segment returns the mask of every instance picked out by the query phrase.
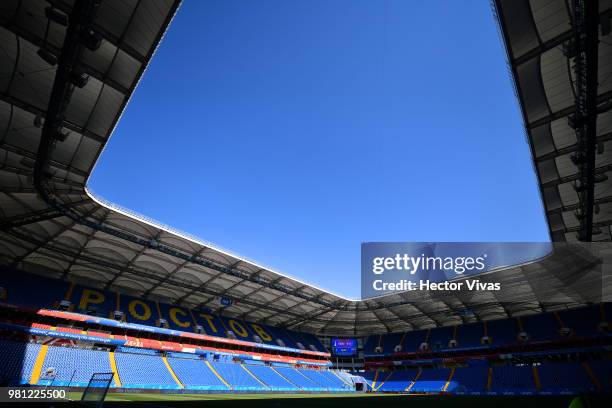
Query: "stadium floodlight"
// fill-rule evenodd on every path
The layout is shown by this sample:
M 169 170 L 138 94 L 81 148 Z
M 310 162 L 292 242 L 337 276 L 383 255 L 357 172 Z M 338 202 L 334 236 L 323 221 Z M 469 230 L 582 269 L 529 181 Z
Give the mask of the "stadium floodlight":
M 44 48 L 40 48 L 37 52 L 37 53 L 43 60 L 49 64 L 49 65 L 54 66 L 57 64 L 57 57 L 52 53 L 48 50 Z
M 72 84 L 79 88 L 82 88 L 86 86 L 88 82 L 90 77 L 86 74 L 82 72 L 75 72 L 73 71 L 70 76 L 70 80 Z
M 569 59 L 573 58 L 578 55 L 579 50 L 576 42 L 573 38 L 568 41 L 562 45 L 562 50 L 564 55 Z
M 576 152 L 576 153 L 570 156 L 570 158 L 573 164 L 578 166 L 586 162 L 586 156 L 584 152 Z
M 584 219 L 585 215 L 584 211 L 582 209 L 578 209 L 574 211 L 574 215 L 577 220 L 580 220 Z
M 81 32 L 80 40 L 89 50 L 94 51 L 98 50 L 100 48 L 102 41 L 102 37 L 99 33 L 92 29 L 86 29 Z
M 521 331 L 518 335 L 517 337 L 520 342 L 525 342 L 529 341 L 530 337 L 528 333 L 524 331 Z
M 577 179 L 574 183 L 573 187 L 576 192 L 579 193 L 587 189 L 585 185 L 582 181 L 578 180 Z
M 43 119 L 41 115 L 36 115 L 33 121 L 33 125 L 37 128 L 41 128 L 43 125 Z
M 53 6 L 49 6 L 45 8 L 45 15 L 49 20 L 61 25 L 65 27 L 68 26 L 68 16 L 64 13 L 56 8 L 52 7 Z
M 608 180 L 608 178 L 607 174 L 603 173 L 598 173 L 594 175 L 594 182 L 596 183 L 600 183 L 604 182 Z
M 20 160 L 20 164 L 25 167 L 28 168 L 34 168 L 35 164 L 35 161 L 32 159 L 28 157 L 24 157 Z
M 68 137 L 70 134 L 70 133 L 66 131 L 59 130 L 54 133 L 54 139 L 60 142 L 64 142 Z
M 70 308 L 72 304 L 70 300 L 61 300 L 59 304 L 59 309 L 64 311 L 68 311 Z

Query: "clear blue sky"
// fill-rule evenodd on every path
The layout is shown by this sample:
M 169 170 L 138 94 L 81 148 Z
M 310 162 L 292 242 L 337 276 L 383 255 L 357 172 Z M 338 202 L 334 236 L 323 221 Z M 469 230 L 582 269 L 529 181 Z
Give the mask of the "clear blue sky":
M 359 297 L 360 245 L 361 241 L 547 241 L 548 235 L 529 152 L 506 64 L 505 55 L 488 1 L 343 1 L 185 0 L 143 78 L 90 179 L 90 186 L 101 196 L 278 270 L 348 297 Z

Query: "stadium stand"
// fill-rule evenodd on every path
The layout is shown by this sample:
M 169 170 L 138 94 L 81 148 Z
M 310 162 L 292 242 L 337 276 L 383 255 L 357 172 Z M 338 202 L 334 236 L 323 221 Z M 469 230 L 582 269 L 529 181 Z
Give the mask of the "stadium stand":
M 582 364 L 586 371 L 592 373 L 592 381 L 598 390 L 608 392 L 612 391 L 612 362 L 609 360 L 592 360 Z
M 407 369 L 409 370 L 404 370 L 392 372 L 392 374 L 387 376 L 386 380 L 382 381 L 378 386 L 380 391 L 397 392 L 406 391 L 415 378 L 418 372 L 418 369 Z
M 437 393 L 443 391 L 449 377 L 451 370 L 443 368 L 436 368 L 432 369 L 422 369 L 418 377 L 415 379 L 413 384 L 409 391 L 420 393 Z
M 59 386 L 74 386 L 85 387 L 94 373 L 106 373 L 111 372 L 109 353 L 105 351 L 89 350 L 70 347 L 59 347 L 49 346 L 44 361 L 42 368 L 42 373 L 52 368 L 56 373 L 54 379 L 39 380 L 38 385 L 53 384 Z
M 249 364 L 245 366 L 252 373 L 271 390 L 280 391 L 296 391 L 300 389 L 297 386 L 286 379 L 271 367 L 267 365 L 255 364 Z
M 6 302 L 21 306 L 44 308 L 57 308 L 61 301 L 71 301 L 69 311 L 107 318 L 113 318 L 116 310 L 123 312 L 124 322 L 156 326 L 160 318 L 167 322 L 169 329 L 195 333 L 196 326 L 200 326 L 207 335 L 230 338 L 228 332 L 232 332 L 235 339 L 278 346 L 280 340 L 286 347 L 322 352 L 327 351 L 316 336 L 296 332 L 243 321 L 238 319 L 228 318 L 212 314 L 207 311 L 191 310 L 176 306 L 148 301 L 114 292 L 105 291 L 32 275 L 39 283 L 33 288 L 23 284 L 24 280 L 17 277 L 14 271 L 6 271 L 0 279 L 0 285 L 6 292 Z
M 538 368 L 542 392 L 561 393 L 574 393 L 587 391 L 596 391 L 596 387 L 592 382 L 582 364 L 575 362 L 568 363 L 549 363 L 541 364 Z
M 388 372 L 376 370 L 363 373 L 363 377 L 374 391 L 386 392 L 433 393 L 445 392 L 463 395 L 501 394 L 505 395 L 536 394 L 575 394 L 601 392 L 606 391 L 605 384 L 610 374 L 610 361 L 593 360 L 589 363 L 581 362 L 548 362 L 536 365 L 524 365 L 518 366 L 509 364 L 490 366 L 482 361 L 472 361 L 473 365 L 451 368 L 413 368 Z M 593 374 L 592 378 L 589 371 Z
M 516 392 L 520 391 L 525 392 L 536 392 L 536 387 L 533 375 L 532 367 L 524 365 L 523 366 L 503 365 L 492 367 L 492 382 L 490 388 L 502 392 Z
M 301 374 L 299 370 L 291 367 L 274 367 L 275 371 L 276 371 L 282 376 L 290 382 L 294 384 L 298 387 L 303 390 L 310 391 L 324 391 L 325 389 L 321 387 L 306 376 Z
M 118 373 L 123 388 L 154 389 L 178 389 L 182 387 L 175 381 L 161 357 L 148 355 L 127 353 L 114 353 L 115 357 Z
M 41 349 L 41 345 L 34 343 L 26 343 L 3 340 L 0 339 L 0 366 L 2 369 L 0 372 L 0 380 L 2 384 L 9 385 L 25 384 L 30 382 L 34 366 Z
M 195 390 L 211 390 L 226 391 L 230 389 L 209 367 L 204 360 L 197 358 L 168 358 L 168 361 L 174 372 L 178 377 L 185 388 Z
M 40 334 L 54 338 L 55 345 L 28 344 L 5 340 L 2 344 L 5 358 L 23 359 L 23 369 L 8 360 L 4 382 L 55 385 L 85 386 L 94 372 L 116 372 L 115 388 L 173 390 L 186 389 L 203 392 L 332 392 L 354 390 L 353 381 L 329 370 L 293 364 L 329 365 L 323 354 L 316 360 L 299 354 L 324 349 L 320 341 L 311 335 L 247 322 L 154 302 L 137 301 L 123 294 L 107 293 L 69 283 L 48 285 L 57 294 L 43 297 L 47 303 L 35 303 L 36 291 L 28 294 L 22 284 L 13 285 L 5 275 L 2 282 L 9 301 L 23 295 L 17 303 L 50 309 L 33 309 L 28 314 L 17 308 L 0 320 L 0 329 L 22 327 L 25 335 Z M 604 392 L 610 388 L 609 360 L 587 358 L 582 362 L 563 362 L 559 355 L 569 349 L 579 353 L 596 351 L 611 340 L 605 325 L 606 304 L 579 309 L 406 332 L 371 336 L 363 342 L 367 365 L 379 362 L 383 368 L 367 371 L 363 376 L 373 392 L 387 392 L 481 394 L 499 393 L 508 394 Z M 181 337 L 197 326 L 179 327 L 183 317 L 181 310 L 188 316 L 200 315 L 201 320 L 194 320 L 214 333 L 213 327 L 218 329 L 217 335 L 205 339 L 226 338 L 227 327 L 256 347 L 255 336 L 267 337 L 275 351 L 233 349 L 230 343 L 220 348 L 198 349 L 192 337 Z M 66 315 L 73 321 L 60 321 L 63 316 L 51 312 L 66 298 L 71 298 L 72 309 L 82 313 Z M 435 364 L 398 369 L 398 363 L 416 356 L 429 356 Z M 513 363 L 499 360 L 498 350 L 511 353 L 518 358 L 536 353 L 535 362 Z M 107 338 L 118 344 L 115 348 L 96 350 L 86 346 L 97 338 Z M 148 311 L 175 323 L 168 329 L 157 329 Z M 452 359 L 445 366 L 437 356 L 463 359 L 462 365 L 454 367 Z M 118 306 L 124 313 L 123 322 L 108 318 Z M 145 333 L 150 331 L 164 333 L 169 338 L 147 339 Z M 87 305 L 105 305 L 107 296 L 114 298 L 114 305 L 92 308 Z M 129 335 L 112 336 L 115 325 L 124 333 L 129 328 Z M 289 356 L 273 355 L 285 349 L 277 345 L 285 343 Z M 145 316 L 145 325 L 128 325 Z M 546 361 L 546 355 L 557 356 L 554 363 Z M 70 338 L 85 342 L 76 348 Z M 54 373 L 51 379 L 44 376 L 47 371 Z M 137 338 L 139 331 L 144 329 L 143 338 Z M 277 363 L 284 358 L 293 363 Z M 115 323 L 104 328 L 107 320 Z
M 488 373 L 489 369 L 487 365 L 480 364 L 472 366 L 456 368 L 454 375 L 452 380 L 455 384 L 454 388 L 450 388 L 449 391 L 453 391 L 459 393 L 480 393 L 486 391 L 488 379 Z
M 232 390 L 241 391 L 256 391 L 267 390 L 267 387 L 240 364 L 228 362 L 210 362 L 210 364 L 219 376 L 224 380 L 231 385 Z
M 598 330 L 598 325 L 602 322 L 600 306 L 575 309 L 552 313 L 547 313 L 518 318 L 494 320 L 464 325 L 453 327 L 446 327 L 415 331 L 402 334 L 395 333 L 391 334 L 371 336 L 365 341 L 364 352 L 367 356 L 374 357 L 382 355 L 393 355 L 399 353 L 424 352 L 457 351 L 474 348 L 494 348 L 529 343 L 537 343 L 558 341 L 577 340 L 584 338 L 604 337 L 609 336 L 607 331 Z M 457 347 L 449 347 L 449 342 L 454 336 L 457 341 Z M 523 341 L 518 337 L 521 332 L 527 333 L 527 339 Z M 569 329 L 567 335 L 561 335 L 561 328 Z M 490 337 L 490 344 L 482 342 L 483 337 Z M 420 345 L 424 343 L 428 345 L 427 350 L 421 350 Z M 402 345 L 400 352 L 394 350 L 398 344 Z M 379 354 L 377 350 L 378 344 L 382 345 Z
M 509 344 L 516 343 L 518 332 L 515 319 L 506 319 L 504 320 L 496 320 L 484 322 L 485 336 L 488 336 L 491 340 L 491 344 L 497 346 L 501 346 Z
M 94 373 L 104 373 L 115 372 L 117 376 L 114 388 L 125 388 L 171 390 L 184 389 L 204 391 L 323 391 L 353 391 L 352 384 L 343 381 L 338 374 L 328 370 L 317 370 L 288 367 L 273 367 L 260 363 L 244 364 L 239 362 L 206 360 L 196 356 L 184 357 L 175 357 L 185 353 L 174 353 L 165 357 L 151 350 L 125 348 L 120 352 L 113 352 L 65 346 L 52 346 L 4 340 L 0 340 L 0 362 L 3 366 L 2 377 L 3 384 L 22 384 L 85 387 Z M 44 372 L 53 372 L 53 376 L 45 378 Z

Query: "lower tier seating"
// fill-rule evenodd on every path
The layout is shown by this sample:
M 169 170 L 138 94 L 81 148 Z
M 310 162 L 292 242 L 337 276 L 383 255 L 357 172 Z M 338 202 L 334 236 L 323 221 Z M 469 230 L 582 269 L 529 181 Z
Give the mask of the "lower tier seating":
M 0 371 L 0 384 L 5 385 L 10 385 L 25 384 L 29 382 L 31 378 L 32 372 L 36 359 L 40 352 L 41 345 L 30 343 L 23 343 L 10 341 L 0 340 L 0 367 L 3 367 Z
M 195 355 L 187 355 L 180 357 L 175 353 L 165 357 L 158 354 L 134 353 L 127 350 L 114 352 L 63 346 L 44 345 L 4 340 L 0 340 L 0 376 L 1 384 L 10 385 L 23 384 L 86 387 L 94 373 L 114 373 L 111 387 L 150 389 L 165 389 L 172 390 L 185 389 L 211 391 L 350 391 L 354 388 L 349 381 L 342 380 L 339 374 L 331 371 L 289 367 L 272 367 L 261 362 L 249 364 L 227 361 L 209 361 Z
M 228 362 L 211 362 L 210 364 L 214 367 L 215 371 L 227 382 L 230 384 L 233 390 L 247 391 L 248 390 L 253 391 L 266 390 L 266 386 L 240 364 Z
M 86 386 L 94 373 L 107 373 L 111 372 L 109 353 L 105 351 L 90 350 L 67 347 L 59 347 L 49 346 L 43 365 L 42 372 L 55 372 L 53 379 L 49 378 L 39 380 L 39 384 L 45 383 L 61 386 Z
M 122 353 L 115 353 L 115 357 L 118 373 L 121 383 L 124 388 L 172 389 L 176 389 L 180 388 L 174 379 L 160 356 L 153 356 L 140 354 Z
M 168 358 L 168 361 L 174 372 L 186 389 L 203 390 L 213 390 L 226 391 L 230 389 L 209 367 L 203 360 L 199 359 L 173 358 Z
M 480 394 L 485 393 L 508 394 L 529 394 L 536 393 L 559 394 L 578 394 L 588 392 L 611 392 L 610 377 L 612 373 L 612 360 L 592 360 L 587 362 L 549 362 L 533 365 L 496 365 L 490 366 L 481 362 L 472 366 L 451 368 L 431 368 L 399 370 L 390 372 L 380 370 L 363 373 L 363 376 L 374 391 L 387 392 L 435 393 L 444 392 L 463 394 Z
M 263 382 L 266 386 L 272 390 L 287 391 L 295 391 L 299 390 L 298 386 L 297 386 L 286 379 L 271 367 L 266 365 L 246 365 L 247 369 Z

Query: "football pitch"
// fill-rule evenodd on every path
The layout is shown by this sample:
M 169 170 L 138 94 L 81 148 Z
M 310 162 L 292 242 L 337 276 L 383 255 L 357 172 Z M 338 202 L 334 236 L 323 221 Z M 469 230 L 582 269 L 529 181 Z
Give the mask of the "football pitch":
M 362 408 L 413 407 L 417 408 L 452 407 L 488 407 L 499 408 L 510 407 L 514 408 L 543 407 L 567 407 L 571 408 L 604 407 L 610 403 L 609 396 L 589 396 L 586 400 L 573 396 L 471 396 L 425 395 L 369 394 L 171 394 L 149 393 L 109 393 L 103 406 L 156 407 L 179 407 L 190 408 L 194 407 L 261 408 L 265 407 L 292 408 L 338 407 L 349 408 Z M 78 401 L 81 394 L 71 393 L 70 398 Z

